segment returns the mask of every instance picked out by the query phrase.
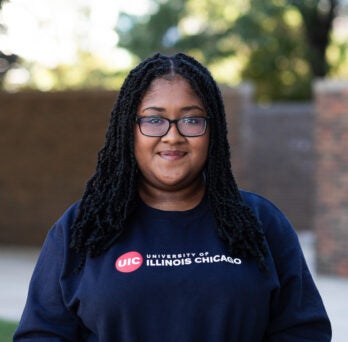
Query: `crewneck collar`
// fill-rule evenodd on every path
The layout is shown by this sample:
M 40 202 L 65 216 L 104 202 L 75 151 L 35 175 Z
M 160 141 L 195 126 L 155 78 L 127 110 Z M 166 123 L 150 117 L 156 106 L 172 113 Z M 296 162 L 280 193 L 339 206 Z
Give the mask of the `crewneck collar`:
M 138 210 L 139 214 L 143 215 L 150 218 L 157 219 L 184 219 L 190 217 L 194 217 L 204 212 L 208 207 L 208 201 L 207 196 L 205 193 L 203 197 L 198 205 L 191 209 L 182 211 L 172 211 L 162 210 L 148 206 L 143 200 L 139 199 L 139 203 Z

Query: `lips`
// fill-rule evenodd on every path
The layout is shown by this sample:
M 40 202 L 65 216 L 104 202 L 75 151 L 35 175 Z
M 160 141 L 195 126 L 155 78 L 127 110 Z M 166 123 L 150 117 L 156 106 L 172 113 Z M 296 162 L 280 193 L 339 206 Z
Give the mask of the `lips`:
M 162 158 L 166 160 L 177 160 L 183 158 L 187 153 L 183 151 L 173 150 L 165 150 L 167 151 L 162 151 L 157 154 Z

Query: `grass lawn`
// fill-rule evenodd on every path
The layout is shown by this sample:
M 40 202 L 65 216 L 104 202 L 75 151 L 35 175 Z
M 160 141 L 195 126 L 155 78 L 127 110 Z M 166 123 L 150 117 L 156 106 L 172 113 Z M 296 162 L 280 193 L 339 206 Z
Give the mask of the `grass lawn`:
M 14 322 L 10 322 L 2 320 L 0 320 L 0 342 L 11 342 L 13 334 L 18 324 L 19 323 Z

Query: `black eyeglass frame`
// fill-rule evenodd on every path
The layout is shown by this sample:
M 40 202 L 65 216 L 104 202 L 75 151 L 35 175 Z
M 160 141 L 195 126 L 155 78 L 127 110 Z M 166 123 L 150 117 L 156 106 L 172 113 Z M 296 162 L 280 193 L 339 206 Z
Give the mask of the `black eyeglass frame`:
M 174 123 L 175 125 L 177 130 L 181 136 L 188 137 L 196 137 L 203 136 L 206 132 L 209 123 L 211 119 L 211 117 L 207 116 L 200 116 L 184 117 L 180 117 L 182 118 L 172 120 L 161 116 L 137 116 L 135 120 L 139 127 L 140 132 L 145 136 L 152 137 L 162 137 L 166 135 L 169 131 L 171 127 L 171 124 Z M 144 134 L 141 128 L 141 120 L 148 118 L 146 119 L 153 118 L 157 118 L 162 119 L 168 122 L 169 122 L 169 124 L 168 128 L 164 134 L 158 135 L 152 135 Z M 186 135 L 181 132 L 178 126 L 178 122 L 186 119 L 204 119 L 205 123 L 204 131 L 201 134 L 197 135 Z

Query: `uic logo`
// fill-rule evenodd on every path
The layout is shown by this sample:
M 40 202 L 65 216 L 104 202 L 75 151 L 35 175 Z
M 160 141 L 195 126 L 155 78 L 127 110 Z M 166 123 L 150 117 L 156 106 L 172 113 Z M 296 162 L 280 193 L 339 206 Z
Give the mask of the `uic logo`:
M 135 251 L 131 251 L 124 254 L 119 257 L 118 258 L 115 263 L 115 268 L 120 272 L 125 273 L 129 273 L 135 271 L 140 268 L 143 262 L 143 258 L 141 254 Z

